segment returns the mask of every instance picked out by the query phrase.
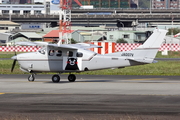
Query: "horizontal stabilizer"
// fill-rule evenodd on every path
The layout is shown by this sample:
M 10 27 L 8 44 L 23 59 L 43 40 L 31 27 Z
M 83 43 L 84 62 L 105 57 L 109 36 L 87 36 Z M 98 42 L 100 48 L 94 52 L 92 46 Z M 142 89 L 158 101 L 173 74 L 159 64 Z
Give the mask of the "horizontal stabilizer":
M 128 58 L 129 61 L 138 62 L 138 63 L 142 63 L 146 64 L 153 63 L 158 62 L 153 60 L 154 59 L 130 59 Z

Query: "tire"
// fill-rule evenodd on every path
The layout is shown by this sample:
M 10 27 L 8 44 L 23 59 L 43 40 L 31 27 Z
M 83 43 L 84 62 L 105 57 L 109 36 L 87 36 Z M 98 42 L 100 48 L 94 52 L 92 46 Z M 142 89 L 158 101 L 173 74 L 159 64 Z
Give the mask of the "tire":
M 28 77 L 28 81 L 33 82 L 35 80 L 35 76 L 33 74 Z
M 60 76 L 58 75 L 53 75 L 52 78 L 52 82 L 57 83 L 60 81 Z
M 75 82 L 76 78 L 77 77 L 73 74 L 70 74 L 68 77 L 69 82 Z

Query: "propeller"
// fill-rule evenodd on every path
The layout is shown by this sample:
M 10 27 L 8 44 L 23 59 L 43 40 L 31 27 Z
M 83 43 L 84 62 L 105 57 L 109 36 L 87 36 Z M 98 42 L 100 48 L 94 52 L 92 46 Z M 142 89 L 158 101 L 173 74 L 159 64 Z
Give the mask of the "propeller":
M 14 60 L 12 66 L 11 71 L 12 73 L 16 64 L 17 58 L 16 49 L 15 51 L 16 46 L 15 45 L 15 40 L 14 43 L 14 53 L 15 55 L 10 59 L 13 59 Z
M 16 64 L 17 58 L 16 54 L 15 56 L 11 57 L 13 58 L 10 58 L 14 60 L 12 66 L 11 71 L 12 73 Z

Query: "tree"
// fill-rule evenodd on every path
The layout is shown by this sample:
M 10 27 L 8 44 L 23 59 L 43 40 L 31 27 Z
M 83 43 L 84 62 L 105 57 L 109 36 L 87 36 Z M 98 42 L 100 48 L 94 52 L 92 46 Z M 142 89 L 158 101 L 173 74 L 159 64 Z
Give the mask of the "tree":
M 169 28 L 168 31 L 167 35 L 171 35 L 172 32 L 173 34 L 174 35 L 180 32 L 180 28 Z
M 70 39 L 71 43 L 72 44 L 76 44 L 78 42 L 76 41 L 72 38 Z
M 127 41 L 122 38 L 121 38 L 117 40 L 116 43 L 129 43 Z

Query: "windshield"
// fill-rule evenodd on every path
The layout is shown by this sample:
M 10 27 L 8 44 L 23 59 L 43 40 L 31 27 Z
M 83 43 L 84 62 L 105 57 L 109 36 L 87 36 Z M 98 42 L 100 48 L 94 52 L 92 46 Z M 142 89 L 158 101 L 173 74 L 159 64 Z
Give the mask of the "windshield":
M 38 50 L 39 53 L 44 54 L 45 54 L 46 50 L 46 48 L 40 48 L 42 49 Z

